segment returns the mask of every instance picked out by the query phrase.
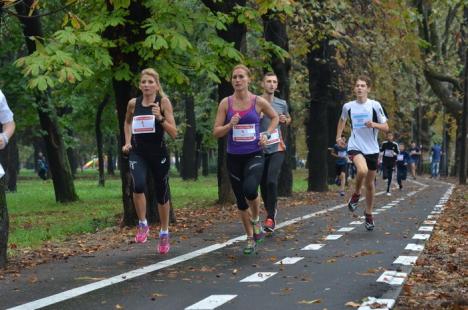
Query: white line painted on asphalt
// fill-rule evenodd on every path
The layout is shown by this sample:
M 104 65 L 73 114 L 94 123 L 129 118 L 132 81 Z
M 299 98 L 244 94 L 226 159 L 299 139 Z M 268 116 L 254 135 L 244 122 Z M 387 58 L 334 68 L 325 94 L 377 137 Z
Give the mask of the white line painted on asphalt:
M 332 234 L 327 236 L 326 235 L 325 240 L 336 240 L 342 237 L 344 235 L 334 235 Z
M 426 220 L 422 223 L 425 225 L 435 225 L 437 222 L 434 220 Z
M 429 215 L 428 214 L 427 219 L 436 219 L 440 216 L 434 215 Z
M 444 205 L 442 204 L 439 204 L 435 205 L 435 208 L 444 208 Z
M 278 273 L 276 272 L 257 272 L 239 281 L 242 282 L 263 282 L 269 278 Z
M 276 264 L 283 265 L 290 264 L 294 264 L 303 259 L 305 258 L 303 257 L 287 257 L 275 263 Z
M 414 237 L 413 235 L 412 239 L 421 240 L 426 240 L 430 238 L 430 234 L 414 234 Z
M 443 212 L 439 211 L 432 211 L 431 214 L 440 214 Z
M 414 244 L 411 243 L 409 244 L 405 247 L 405 250 L 418 251 L 423 251 L 424 247 L 424 245 Z
M 387 205 L 385 206 L 382 207 L 382 209 L 388 210 L 386 209 L 390 209 L 394 206 Z
M 432 226 L 422 226 L 418 229 L 419 231 L 432 232 L 434 227 Z
M 405 280 L 407 277 L 407 273 L 394 271 L 385 271 L 377 280 L 377 282 L 381 282 L 386 283 L 392 285 L 402 285 Z
M 210 310 L 215 309 L 220 306 L 230 301 L 236 297 L 238 296 L 236 295 L 212 295 L 184 309 L 187 310 Z
M 338 229 L 337 232 L 349 232 L 355 229 L 355 227 L 345 227 Z
M 372 214 L 375 215 L 379 214 L 381 213 L 377 211 L 373 211 Z
M 414 265 L 418 257 L 419 256 L 400 256 L 392 263 L 395 264 L 410 265 Z
M 378 208 L 380 209 L 376 209 L 375 211 L 380 212 L 386 211 L 386 209 L 384 208 Z
M 163 261 L 109 278 L 65 291 L 39 299 L 8 309 L 6 310 L 13 310 L 36 309 L 44 307 L 64 301 L 96 290 L 116 284 L 162 269 L 169 267 L 174 265 L 197 257 L 220 249 L 246 239 L 246 235 L 242 236 L 239 236 L 220 244 L 216 244 L 203 248 Z M 345 207 L 348 204 L 342 204 L 315 212 L 280 223 L 276 227 L 277 229 L 300 222 L 301 221 Z M 384 191 L 376 193 L 375 197 L 385 193 Z
M 324 244 L 310 244 L 301 249 L 302 250 L 318 250 L 324 246 L 326 245 Z
M 363 221 L 352 221 L 354 222 L 350 222 L 349 225 L 360 225 L 364 223 Z
M 392 308 L 395 303 L 395 299 L 380 299 L 372 297 L 367 297 L 367 301 L 361 304 L 361 306 L 357 309 L 360 310 L 370 310 L 374 309 L 381 310 L 387 310 Z M 382 305 L 382 307 L 376 308 L 372 305 L 374 304 L 378 304 Z

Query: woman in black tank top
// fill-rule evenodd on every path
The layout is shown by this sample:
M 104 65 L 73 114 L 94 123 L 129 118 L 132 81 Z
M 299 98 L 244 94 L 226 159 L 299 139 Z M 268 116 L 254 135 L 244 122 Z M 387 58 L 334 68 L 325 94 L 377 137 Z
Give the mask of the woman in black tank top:
M 176 137 L 177 131 L 171 103 L 162 90 L 157 72 L 152 68 L 142 70 L 139 87 L 142 92 L 141 97 L 131 99 L 128 104 L 124 126 L 125 138 L 125 145 L 121 148 L 125 154 L 129 154 L 129 163 L 133 181 L 133 200 L 139 220 L 135 242 L 140 243 L 146 242 L 149 234 L 149 229 L 146 217 L 146 203 L 145 192 L 147 170 L 150 170 L 155 180 L 155 188 L 150 190 L 155 190 L 161 224 L 158 246 L 159 253 L 164 254 L 168 252 L 170 247 L 168 230 L 169 220 L 169 207 L 168 175 L 170 162 L 164 141 L 164 132 L 168 133 L 172 138 Z

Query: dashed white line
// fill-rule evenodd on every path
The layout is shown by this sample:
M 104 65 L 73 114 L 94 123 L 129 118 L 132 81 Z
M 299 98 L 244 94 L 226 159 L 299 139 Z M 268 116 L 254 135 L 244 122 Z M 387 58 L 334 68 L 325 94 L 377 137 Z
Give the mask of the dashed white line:
M 349 225 L 360 225 L 364 223 L 363 221 L 352 221 L 354 222 L 350 222 Z
M 303 259 L 305 258 L 303 257 L 287 257 L 275 263 L 276 264 L 282 265 L 285 264 L 294 264 L 298 262 Z
M 434 227 L 432 226 L 422 226 L 417 230 L 421 231 L 432 232 Z
M 410 244 L 412 243 L 408 244 L 405 248 L 405 250 L 418 251 L 423 251 L 424 247 L 424 245 L 414 244 Z
M 423 223 L 423 224 L 428 225 L 435 225 L 437 222 L 434 220 L 425 220 Z
M 426 240 L 430 238 L 430 234 L 414 234 L 412 238 L 412 239 L 421 240 Z
M 344 235 L 334 235 L 332 234 L 327 236 L 326 235 L 325 240 L 336 240 L 342 237 Z
M 386 283 L 392 285 L 402 285 L 405 280 L 407 276 L 407 273 L 394 271 L 385 271 L 377 280 L 377 282 L 381 282 Z
M 239 281 L 242 282 L 263 282 L 278 273 L 276 272 L 257 272 Z
M 326 245 L 324 244 L 310 244 L 301 249 L 302 250 L 318 250 L 324 246 Z
M 377 308 L 379 310 L 387 310 L 392 308 L 395 303 L 395 299 L 380 299 L 372 297 L 368 297 L 367 299 L 368 300 L 361 304 L 361 306 L 357 309 L 360 310 L 371 310 L 376 308 L 372 306 L 374 304 L 379 304 L 383 306 L 379 308 Z
M 414 265 L 418 257 L 419 256 L 399 256 L 393 263 L 393 264 L 410 265 Z
M 338 229 L 337 232 L 349 232 L 355 229 L 355 227 L 345 227 Z
M 187 310 L 210 310 L 215 309 L 220 306 L 230 301 L 236 297 L 238 296 L 236 295 L 212 295 L 184 309 Z

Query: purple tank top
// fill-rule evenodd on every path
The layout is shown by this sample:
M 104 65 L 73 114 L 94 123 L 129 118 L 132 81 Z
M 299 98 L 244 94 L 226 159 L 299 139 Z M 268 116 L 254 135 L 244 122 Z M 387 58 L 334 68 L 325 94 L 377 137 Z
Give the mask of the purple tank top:
M 260 128 L 260 116 L 256 110 L 256 96 L 252 96 L 251 101 L 251 105 L 249 109 L 242 111 L 236 111 L 232 109 L 233 102 L 232 96 L 228 96 L 228 110 L 225 122 L 225 124 L 229 123 L 232 117 L 238 112 L 241 117 L 239 123 L 229 131 L 227 145 L 227 153 L 232 154 L 249 154 L 261 151 L 261 146 L 259 146 Z

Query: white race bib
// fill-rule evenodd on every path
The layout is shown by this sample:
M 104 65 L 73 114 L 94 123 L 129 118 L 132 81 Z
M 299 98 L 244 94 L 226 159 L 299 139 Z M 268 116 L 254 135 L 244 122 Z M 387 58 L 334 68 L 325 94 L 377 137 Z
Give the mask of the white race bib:
M 132 128 L 132 134 L 153 133 L 155 132 L 155 116 L 153 115 L 139 115 L 141 116 L 137 116 L 133 117 Z
M 385 150 L 384 151 L 384 156 L 387 157 L 393 157 L 394 155 L 394 151 L 392 150 L 387 149 Z
M 398 156 L 397 154 L 397 160 L 399 161 L 403 161 L 404 159 L 404 155 L 399 154 Z
M 255 141 L 256 137 L 256 133 L 255 124 L 239 124 L 233 126 L 233 141 L 238 142 L 248 142 Z
M 278 129 L 275 129 L 271 134 L 269 139 L 267 140 L 266 145 L 270 145 L 279 143 L 280 141 L 280 137 Z
M 5 174 L 5 172 L 2 165 L 0 163 L 0 178 L 2 178 Z
M 345 158 L 347 156 L 347 152 L 345 151 L 339 151 L 338 153 L 338 157 L 343 158 Z
M 352 125 L 353 129 L 362 128 L 366 127 L 365 123 L 371 120 L 371 117 L 369 113 L 351 113 Z

